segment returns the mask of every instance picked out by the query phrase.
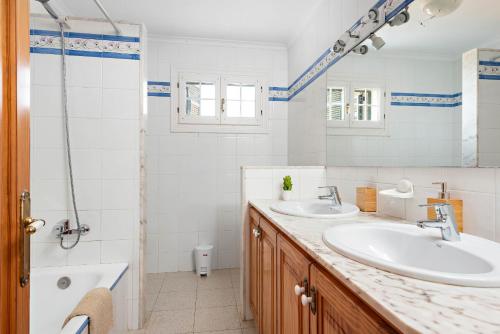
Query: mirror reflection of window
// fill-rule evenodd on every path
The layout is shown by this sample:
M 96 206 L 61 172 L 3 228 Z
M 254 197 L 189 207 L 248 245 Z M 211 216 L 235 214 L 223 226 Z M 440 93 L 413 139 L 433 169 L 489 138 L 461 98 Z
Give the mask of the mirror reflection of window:
M 327 87 L 327 120 L 345 120 L 345 92 L 344 88 L 340 87 Z
M 194 116 L 211 117 L 215 116 L 215 84 L 206 82 L 191 82 L 186 82 L 186 115 Z
M 354 120 L 363 121 L 380 121 L 380 90 L 371 88 L 356 88 L 353 92 L 353 106 L 355 111 L 354 116 Z
M 255 117 L 255 107 L 256 89 L 255 85 L 248 84 L 234 83 L 229 83 L 226 88 L 227 100 L 227 111 L 228 117 Z

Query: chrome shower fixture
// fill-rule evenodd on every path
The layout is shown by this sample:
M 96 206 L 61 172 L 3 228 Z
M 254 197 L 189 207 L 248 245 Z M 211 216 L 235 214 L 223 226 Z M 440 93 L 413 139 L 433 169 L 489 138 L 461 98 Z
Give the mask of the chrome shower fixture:
M 35 0 L 37 1 L 41 4 L 50 16 L 56 21 L 64 25 L 66 29 L 70 29 L 70 27 L 67 22 L 67 18 L 65 17 L 64 16 L 61 20 L 58 15 L 51 5 L 49 3 L 50 0 Z
M 389 20 L 389 24 L 392 28 L 394 26 L 398 26 L 402 25 L 406 23 L 410 20 L 410 14 L 406 8 L 405 10 L 396 15 L 390 22 Z
M 375 34 L 372 34 L 370 37 L 371 42 L 373 47 L 378 50 L 382 48 L 385 44 L 385 41 L 380 37 Z

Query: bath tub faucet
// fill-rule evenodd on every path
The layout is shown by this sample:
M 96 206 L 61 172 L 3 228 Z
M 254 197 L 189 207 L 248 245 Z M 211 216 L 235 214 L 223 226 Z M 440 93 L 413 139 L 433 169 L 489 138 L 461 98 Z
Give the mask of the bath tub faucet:
M 81 235 L 85 235 L 89 233 L 90 232 L 90 228 L 87 224 L 82 224 L 80 228 L 75 229 L 71 229 L 70 227 L 70 223 L 68 219 L 63 219 L 63 220 L 57 223 L 54 228 L 57 238 L 61 239 L 65 236 L 80 233 Z
M 337 208 L 343 205 L 342 204 L 342 203 L 340 195 L 337 186 L 324 186 L 322 187 L 317 187 L 321 189 L 325 188 L 329 190 L 330 194 L 328 195 L 322 195 L 318 196 L 319 199 L 324 200 L 331 200 L 332 202 L 331 208 Z
M 442 239 L 446 241 L 460 241 L 460 236 L 456 222 L 455 216 L 454 209 L 450 204 L 444 203 L 435 203 L 431 204 L 418 205 L 424 207 L 430 207 L 434 208 L 436 214 L 437 220 L 421 220 L 417 222 L 417 226 L 421 228 L 439 228 L 441 231 Z

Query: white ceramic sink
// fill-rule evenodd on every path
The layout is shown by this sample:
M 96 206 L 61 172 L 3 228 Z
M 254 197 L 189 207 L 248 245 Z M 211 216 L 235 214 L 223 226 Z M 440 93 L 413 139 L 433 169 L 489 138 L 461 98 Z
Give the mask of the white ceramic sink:
M 462 286 L 481 287 L 500 287 L 500 244 L 467 234 L 461 234 L 461 241 L 454 242 L 442 241 L 439 229 L 421 229 L 414 225 L 391 223 L 353 223 L 339 225 L 328 229 L 323 234 L 323 240 L 329 247 L 347 257 L 362 263 L 387 271 L 419 279 Z
M 309 200 L 307 201 L 282 201 L 272 204 L 270 208 L 276 212 L 288 215 L 311 218 L 346 218 L 356 216 L 359 211 L 358 207 L 349 203 L 343 203 L 339 209 L 331 207 L 331 201 L 325 200 Z

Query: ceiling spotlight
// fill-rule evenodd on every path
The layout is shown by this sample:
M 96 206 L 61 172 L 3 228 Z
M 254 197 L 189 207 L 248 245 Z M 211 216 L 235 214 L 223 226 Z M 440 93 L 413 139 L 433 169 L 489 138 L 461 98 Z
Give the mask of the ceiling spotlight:
M 404 24 L 408 22 L 410 18 L 410 15 L 408 11 L 406 9 L 395 16 L 389 23 L 390 26 L 399 26 Z
M 336 41 L 333 47 L 333 51 L 336 53 L 340 53 L 343 52 L 346 45 L 346 43 L 342 40 L 340 39 Z
M 381 37 L 377 36 L 374 34 L 373 33 L 370 37 L 371 42 L 373 47 L 378 50 L 382 48 L 385 44 L 385 42 Z
M 360 55 L 364 55 L 367 54 L 369 49 L 368 48 L 366 45 L 360 45 L 352 49 L 353 52 Z

